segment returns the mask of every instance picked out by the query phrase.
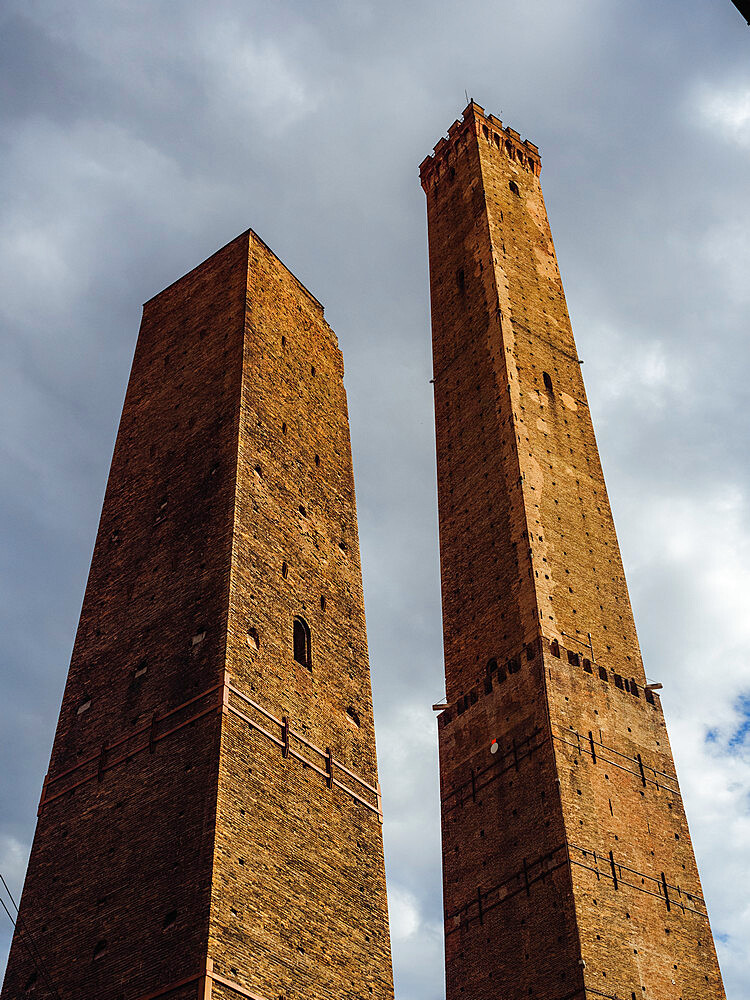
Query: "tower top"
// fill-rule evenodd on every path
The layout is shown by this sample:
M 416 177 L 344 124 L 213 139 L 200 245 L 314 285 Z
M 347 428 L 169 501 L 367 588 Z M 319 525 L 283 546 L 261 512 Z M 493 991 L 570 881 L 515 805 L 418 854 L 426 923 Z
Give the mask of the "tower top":
M 448 138 L 442 137 L 434 148 L 434 154 L 425 158 L 419 166 L 422 187 L 427 191 L 428 185 L 437 184 L 442 174 L 449 173 L 453 165 L 451 161 L 471 133 L 493 145 L 500 151 L 517 162 L 525 169 L 529 170 L 538 176 L 541 169 L 541 160 L 538 147 L 527 139 L 522 141 L 519 133 L 508 126 L 503 126 L 502 121 L 491 114 L 487 115 L 482 107 L 472 100 L 463 111 L 461 121 L 457 120 L 448 128 Z
M 246 242 L 260 244 L 273 258 L 289 280 L 305 294 L 321 317 L 324 315 L 324 306 L 317 298 L 286 265 L 271 248 L 252 228 L 248 228 L 228 244 L 216 251 L 203 261 L 168 285 L 145 302 L 144 306 L 155 302 L 198 274 L 213 260 L 225 253 L 227 247 L 235 243 Z

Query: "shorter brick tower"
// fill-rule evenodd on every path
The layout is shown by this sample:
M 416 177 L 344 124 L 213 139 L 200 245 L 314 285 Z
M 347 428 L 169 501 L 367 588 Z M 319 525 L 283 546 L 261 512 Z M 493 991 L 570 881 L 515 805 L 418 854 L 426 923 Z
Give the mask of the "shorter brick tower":
M 585 1000 L 722 1000 L 724 992 L 661 707 L 646 681 L 613 521 L 541 189 L 539 149 L 472 102 L 420 167 L 428 210 L 445 662 L 448 707 L 439 715 L 447 1000 Z
M 255 234 L 248 231 L 146 304 L 116 444 L 104 504 L 3 990 L 1 1000 L 236 1000 L 392 1000 L 393 994 L 373 720 L 347 410 L 341 353 L 320 305 Z

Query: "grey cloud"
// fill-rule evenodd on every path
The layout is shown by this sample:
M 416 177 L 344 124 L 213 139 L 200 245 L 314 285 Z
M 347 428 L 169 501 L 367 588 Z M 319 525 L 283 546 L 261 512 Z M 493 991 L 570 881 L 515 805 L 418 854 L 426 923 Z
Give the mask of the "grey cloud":
M 416 168 L 465 103 L 463 90 L 541 146 L 542 178 L 649 671 L 665 681 L 665 704 L 731 1000 L 748 998 L 747 918 L 736 886 L 747 884 L 748 747 L 730 745 L 750 683 L 741 608 L 750 587 L 740 558 L 750 544 L 747 369 L 749 148 L 737 118 L 722 125 L 722 107 L 738 107 L 750 89 L 747 30 L 731 4 L 528 0 L 449 2 L 214 3 L 26 0 L 8 3 L 0 22 L 0 322 L 2 326 L 0 611 L 5 654 L 0 681 L 0 849 L 18 886 L 64 679 L 142 302 L 249 225 L 255 228 L 322 301 L 345 354 L 384 800 L 388 879 L 397 914 L 394 953 L 400 999 L 433 1000 L 441 991 L 441 907 L 436 740 L 430 706 L 443 692 L 425 221 Z

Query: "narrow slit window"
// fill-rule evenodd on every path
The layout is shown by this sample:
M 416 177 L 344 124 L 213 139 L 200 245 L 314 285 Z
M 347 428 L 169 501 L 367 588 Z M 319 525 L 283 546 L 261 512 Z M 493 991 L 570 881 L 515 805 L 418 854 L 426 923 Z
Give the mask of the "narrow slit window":
M 312 670 L 311 657 L 311 635 L 309 626 L 303 618 L 298 616 L 294 618 L 293 627 L 293 645 L 294 659 L 309 670 Z
M 543 372 L 543 380 L 544 386 L 547 392 L 551 394 L 553 393 L 553 387 L 552 380 L 550 376 L 547 372 Z

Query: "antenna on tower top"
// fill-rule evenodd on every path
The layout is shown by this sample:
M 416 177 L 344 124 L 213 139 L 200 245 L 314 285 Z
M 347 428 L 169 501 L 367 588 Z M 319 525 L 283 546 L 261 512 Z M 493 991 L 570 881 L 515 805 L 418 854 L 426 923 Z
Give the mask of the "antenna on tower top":
M 465 88 L 465 95 L 467 106 L 470 102 L 467 90 Z

